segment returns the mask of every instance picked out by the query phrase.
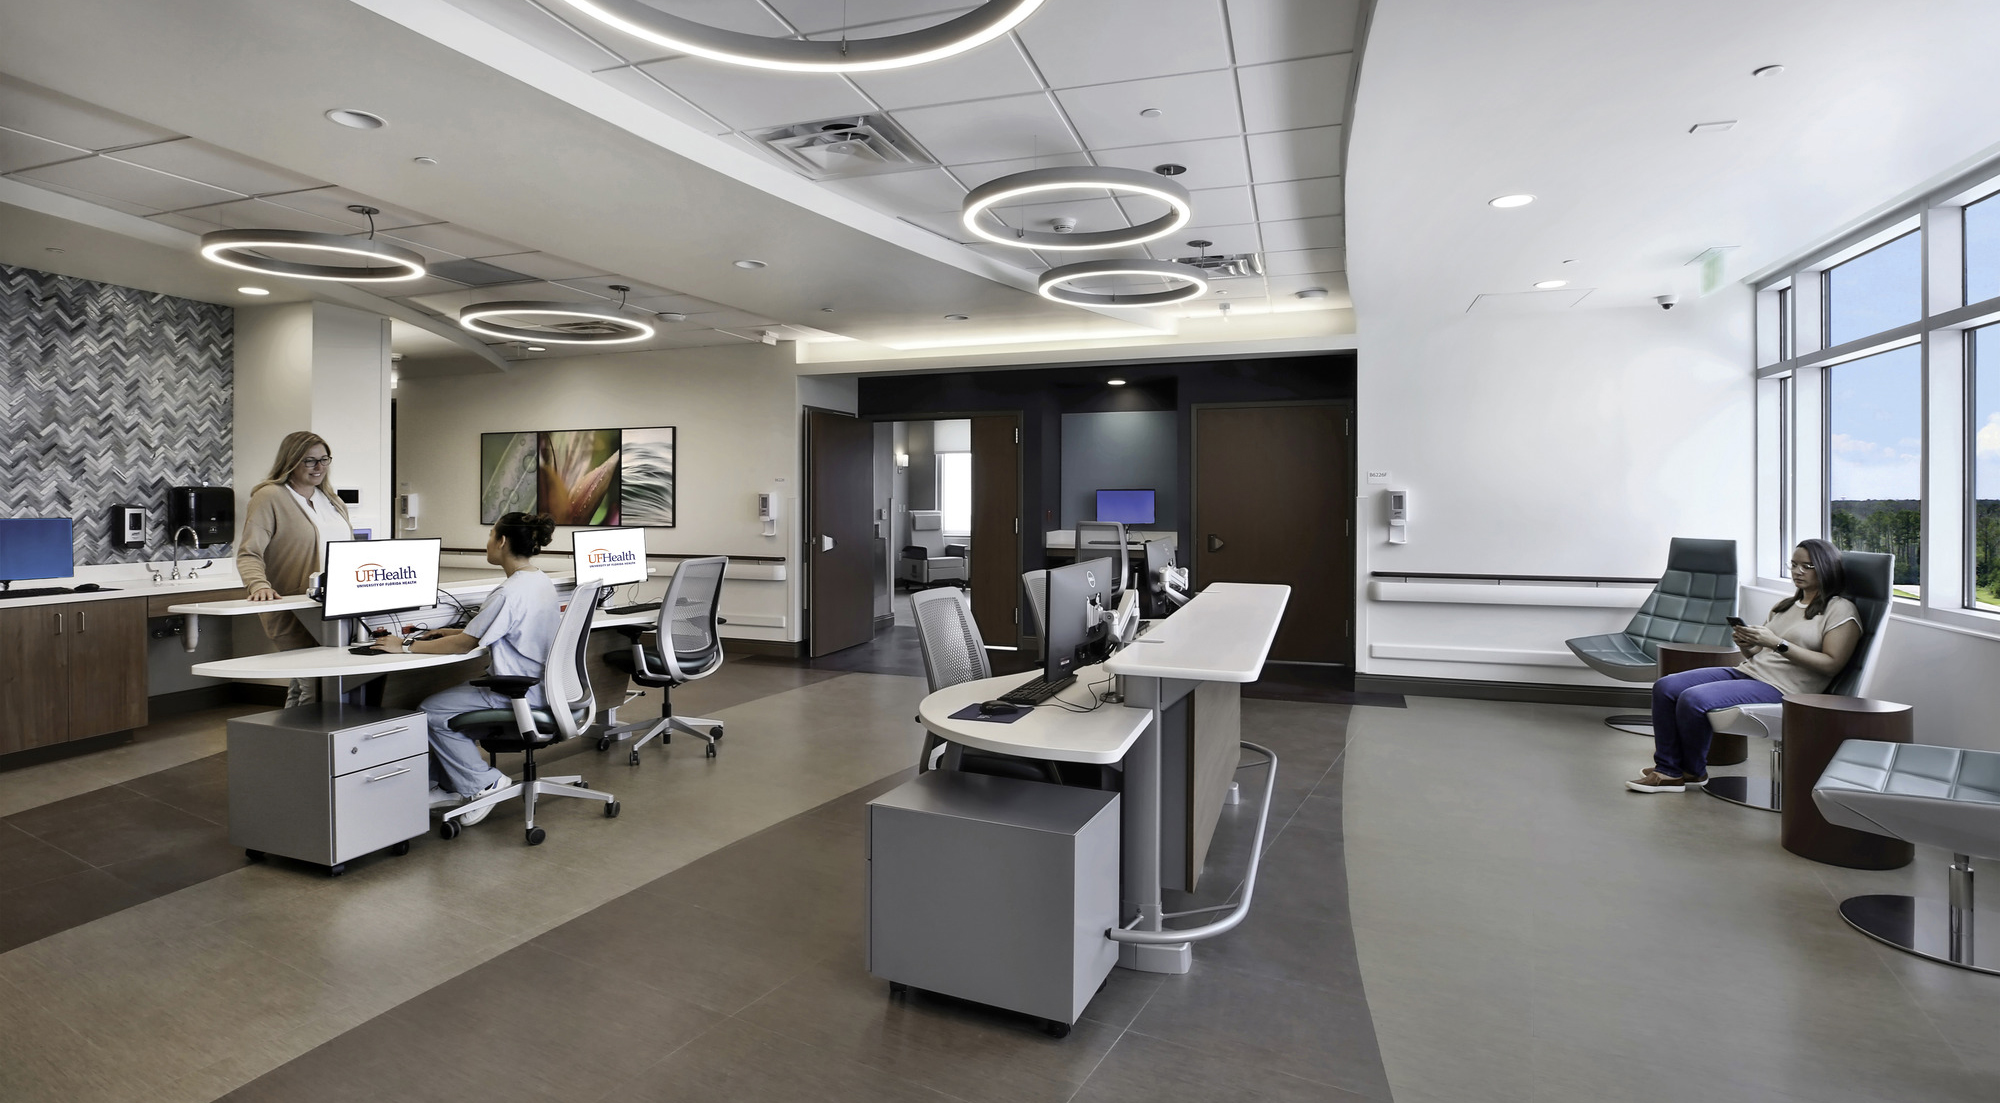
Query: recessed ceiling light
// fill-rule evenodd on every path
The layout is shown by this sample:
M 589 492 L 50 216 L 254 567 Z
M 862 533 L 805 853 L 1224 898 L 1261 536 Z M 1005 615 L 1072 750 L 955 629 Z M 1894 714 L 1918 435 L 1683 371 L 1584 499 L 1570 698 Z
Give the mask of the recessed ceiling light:
M 786 71 L 838 73 L 877 71 L 917 65 L 962 53 L 1008 33 L 1042 6 L 1045 0 L 990 0 L 950 20 L 913 31 L 879 37 L 806 40 L 759 36 L 709 26 L 664 12 L 640 0 L 567 0 L 568 4 L 603 23 L 672 51 L 749 67 Z
M 1529 204 L 1535 201 L 1536 197 L 1532 194 L 1518 193 L 1499 196 L 1488 201 L 1490 206 L 1503 209 L 1521 207 Z
M 325 117 L 331 121 L 350 128 L 365 130 L 380 129 L 386 125 L 386 119 L 373 113 L 356 109 L 332 109 L 325 112 Z
M 270 294 L 269 290 L 265 288 L 250 286 L 236 288 L 239 293 L 252 296 L 265 296 Z
M 767 267 L 767 263 L 760 260 L 750 259 L 739 259 L 734 262 L 735 266 L 742 269 L 751 270 L 761 269 Z
M 1548 290 L 1560 288 L 1566 286 L 1568 281 L 1559 279 L 1553 279 L 1536 282 L 1533 286 L 1537 289 Z
M 1753 77 L 1768 77 L 1782 75 L 1786 70 L 1783 64 L 1770 64 L 1754 69 L 1752 73 Z
M 428 166 L 432 166 L 439 163 L 436 158 L 427 156 L 419 156 L 412 159 L 414 164 Z
M 954 321 L 966 321 L 971 319 L 968 315 L 960 314 L 949 314 L 944 316 L 945 320 Z
M 1737 120 L 1719 120 L 1715 121 L 1698 123 L 1690 127 L 1688 133 L 1692 134 L 1717 133 L 1731 130 L 1736 124 Z
M 1113 378 L 1106 381 L 1108 386 L 1122 386 L 1127 385 L 1127 380 L 1120 378 Z
M 1161 109 L 1154 107 L 1150 107 L 1141 110 L 1139 113 L 1142 118 L 1160 118 L 1164 114 Z

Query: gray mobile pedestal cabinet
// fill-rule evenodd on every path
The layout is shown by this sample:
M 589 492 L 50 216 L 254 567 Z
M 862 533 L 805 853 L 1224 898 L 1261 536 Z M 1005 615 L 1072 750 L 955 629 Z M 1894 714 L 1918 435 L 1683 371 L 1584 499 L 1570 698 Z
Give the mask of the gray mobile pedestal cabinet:
M 327 866 L 332 874 L 342 873 L 348 860 L 387 847 L 404 854 L 409 840 L 429 831 L 428 752 L 425 716 L 420 712 L 324 702 L 231 719 L 228 723 L 229 836 L 232 845 L 243 847 L 254 858 L 275 854 Z
M 868 969 L 893 984 L 944 994 L 1041 1017 L 1057 1037 L 1067 1033 L 1118 960 L 1118 947 L 1104 933 L 1118 924 L 1120 795 L 1114 793 L 952 771 L 932 771 L 870 802 L 868 826 Z

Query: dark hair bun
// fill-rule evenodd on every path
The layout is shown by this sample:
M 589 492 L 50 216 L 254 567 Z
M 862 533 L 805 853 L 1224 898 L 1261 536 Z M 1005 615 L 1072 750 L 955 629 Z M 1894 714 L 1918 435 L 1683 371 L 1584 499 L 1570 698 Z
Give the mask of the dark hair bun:
M 556 527 L 552 517 L 545 513 L 530 514 L 523 512 L 511 512 L 504 515 L 494 526 L 495 533 L 503 539 L 513 554 L 525 558 L 540 553 L 551 542 Z

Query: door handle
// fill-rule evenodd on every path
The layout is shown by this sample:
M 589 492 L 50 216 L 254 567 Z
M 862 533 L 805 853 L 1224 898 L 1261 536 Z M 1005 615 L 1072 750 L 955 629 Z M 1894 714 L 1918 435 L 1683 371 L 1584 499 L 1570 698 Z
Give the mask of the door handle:
M 823 534 L 820 537 L 820 552 L 831 552 L 835 547 L 835 540 L 830 536 Z
M 1214 534 L 1207 535 L 1208 551 L 1212 553 L 1221 551 L 1225 546 L 1225 542 L 1218 536 Z

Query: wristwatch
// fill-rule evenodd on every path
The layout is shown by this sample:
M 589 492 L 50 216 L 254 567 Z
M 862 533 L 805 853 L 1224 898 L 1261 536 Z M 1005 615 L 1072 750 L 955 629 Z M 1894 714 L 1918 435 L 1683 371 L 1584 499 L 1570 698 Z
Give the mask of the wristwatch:
M 1789 650 L 1789 643 L 1781 640 L 1775 649 L 1778 654 L 1786 654 Z

